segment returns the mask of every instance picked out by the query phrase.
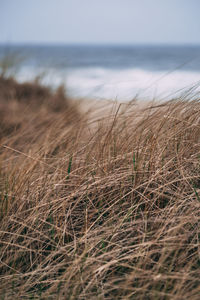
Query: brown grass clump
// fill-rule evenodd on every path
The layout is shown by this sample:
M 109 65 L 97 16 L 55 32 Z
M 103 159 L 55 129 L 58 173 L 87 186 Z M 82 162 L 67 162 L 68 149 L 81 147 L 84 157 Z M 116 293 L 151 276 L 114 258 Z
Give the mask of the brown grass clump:
M 200 248 L 199 244 L 200 202 L 200 104 L 197 100 L 191 101 L 174 100 L 160 105 L 147 105 L 141 108 L 137 103 L 121 104 L 115 103 L 98 116 L 96 112 L 90 109 L 87 113 L 81 114 L 76 101 L 70 102 L 60 89 L 54 96 L 51 91 L 40 86 L 30 85 L 19 85 L 15 82 L 9 82 L 10 86 L 6 92 L 1 92 L 0 104 L 1 108 L 0 190 L 0 293 L 3 299 L 11 299 L 14 295 L 19 299 L 184 299 L 199 299 L 200 287 Z M 2 88 L 6 88 L 6 81 Z

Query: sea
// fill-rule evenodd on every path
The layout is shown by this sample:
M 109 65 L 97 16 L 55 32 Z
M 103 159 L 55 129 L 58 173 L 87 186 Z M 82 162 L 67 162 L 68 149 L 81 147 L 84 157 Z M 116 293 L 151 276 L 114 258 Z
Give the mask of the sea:
M 133 99 L 164 100 L 171 99 L 191 93 L 195 96 L 199 98 L 200 88 L 200 45 L 90 45 L 57 45 L 0 45 L 0 62 L 6 61 L 8 68 L 7 73 L 12 72 L 20 82 L 30 81 L 36 79 L 49 86 L 54 89 L 60 85 L 64 85 L 67 94 L 74 98 L 109 99 L 121 101 L 128 101 Z

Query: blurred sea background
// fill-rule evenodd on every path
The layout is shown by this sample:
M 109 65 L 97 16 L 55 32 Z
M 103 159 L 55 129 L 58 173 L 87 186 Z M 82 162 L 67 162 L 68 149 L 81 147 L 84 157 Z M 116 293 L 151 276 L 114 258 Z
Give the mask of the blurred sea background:
M 192 90 L 196 96 L 200 90 L 200 46 L 188 46 L 180 45 L 176 46 L 152 45 L 122 46 L 112 45 L 56 45 L 0 45 L 0 58 L 15 56 L 20 58 L 20 63 L 15 75 L 20 82 L 32 80 L 37 77 L 44 83 L 54 88 L 61 84 L 65 85 L 67 93 L 72 97 L 79 98 L 112 99 L 122 101 L 132 100 L 133 98 L 146 99 L 161 99 L 165 100 L 174 97 L 182 95 Z

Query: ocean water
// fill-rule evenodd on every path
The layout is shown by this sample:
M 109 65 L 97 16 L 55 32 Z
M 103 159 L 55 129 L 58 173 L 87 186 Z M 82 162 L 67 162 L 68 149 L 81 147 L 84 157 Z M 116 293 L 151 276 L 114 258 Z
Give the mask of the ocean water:
M 54 88 L 61 84 L 65 85 L 67 92 L 71 97 L 105 99 L 114 99 L 122 101 L 130 100 L 136 97 L 140 99 L 167 99 L 186 94 L 192 88 L 193 94 L 197 96 L 200 91 L 200 46 L 141 46 L 109 46 L 103 45 L 99 46 L 85 45 L 49 45 L 47 46 L 37 45 L 10 46 L 0 45 L 0 60 L 7 55 L 11 57 L 14 56 L 20 58 L 20 63 L 15 76 L 21 81 L 33 80 L 37 76 L 41 78 L 42 82 Z

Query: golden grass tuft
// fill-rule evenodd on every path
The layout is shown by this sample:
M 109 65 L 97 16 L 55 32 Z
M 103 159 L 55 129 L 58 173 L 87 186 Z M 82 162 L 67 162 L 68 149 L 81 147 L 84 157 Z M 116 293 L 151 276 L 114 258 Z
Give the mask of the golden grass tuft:
M 23 86 L 14 82 L 14 87 L 6 88 L 7 82 L 3 82 L 0 97 L 1 116 L 0 123 L 1 132 L 0 138 L 0 293 L 3 299 L 10 299 L 14 296 L 21 299 L 199 299 L 200 289 L 200 247 L 199 243 L 200 205 L 200 104 L 198 100 L 191 101 L 175 100 L 158 105 L 148 104 L 141 106 L 135 102 L 128 104 L 113 103 L 98 111 L 93 108 L 81 113 L 78 102 L 67 99 L 61 89 L 54 94 L 48 89 L 32 84 Z

